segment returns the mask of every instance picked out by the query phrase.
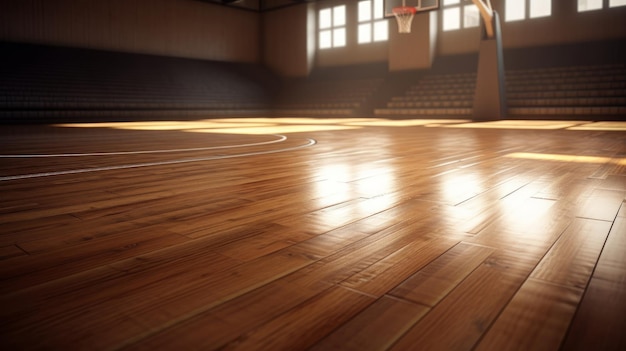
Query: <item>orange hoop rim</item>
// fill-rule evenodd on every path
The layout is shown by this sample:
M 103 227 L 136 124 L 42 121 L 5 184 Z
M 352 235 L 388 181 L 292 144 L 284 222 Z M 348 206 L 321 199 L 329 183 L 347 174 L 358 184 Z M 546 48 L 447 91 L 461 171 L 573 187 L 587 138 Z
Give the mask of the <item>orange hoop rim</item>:
M 407 6 L 400 6 L 392 8 L 392 11 L 394 15 L 410 15 L 408 14 L 414 15 L 416 12 L 417 11 L 415 7 Z

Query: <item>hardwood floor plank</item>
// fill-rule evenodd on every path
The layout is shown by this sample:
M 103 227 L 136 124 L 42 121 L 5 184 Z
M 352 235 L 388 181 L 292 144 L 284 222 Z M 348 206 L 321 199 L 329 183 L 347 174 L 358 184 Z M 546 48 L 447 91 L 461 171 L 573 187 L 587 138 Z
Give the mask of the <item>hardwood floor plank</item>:
M 315 344 L 310 350 L 315 351 L 337 350 L 348 351 L 386 350 L 416 322 L 430 310 L 425 306 L 415 304 L 388 296 L 383 296 L 352 319 Z
M 385 230 L 348 245 L 335 253 L 293 274 L 290 278 L 292 283 L 307 286 L 318 284 L 336 284 L 371 266 L 380 260 L 414 241 L 427 241 L 432 239 L 432 235 L 426 230 L 418 228 L 428 228 L 433 219 L 414 222 L 414 220 L 400 223 Z
M 0 247 L 0 260 L 4 260 L 9 259 L 15 257 L 23 256 L 27 254 L 24 250 L 15 245 L 10 245 L 12 246 L 4 246 Z
M 563 339 L 583 293 L 583 289 L 554 285 L 546 282 L 529 279 L 522 286 L 474 350 L 558 350 Z
M 273 320 L 256 329 L 241 336 L 224 347 L 222 350 L 245 350 L 252 349 L 259 350 L 304 349 L 310 346 L 320 339 L 328 334 L 374 302 L 373 298 L 339 287 L 334 287 L 325 292 L 287 312 L 279 318 Z
M 543 255 L 571 222 L 573 217 L 569 211 L 570 205 L 552 200 L 531 198 L 510 203 L 510 207 L 499 208 L 503 215 L 493 221 L 473 237 L 465 240 L 469 243 L 508 250 L 534 251 L 539 257 Z
M 623 332 L 626 327 L 626 319 L 623 312 L 626 308 L 624 284 L 598 279 L 593 277 L 573 321 L 569 331 L 561 349 L 565 351 L 574 350 L 589 350 L 590 348 L 611 351 L 623 350 L 626 345 L 626 339 Z
M 524 281 L 527 274 L 533 267 L 532 260 L 521 263 L 517 253 L 494 255 L 485 263 L 477 268 L 425 316 L 419 321 L 401 338 L 393 346 L 391 350 L 404 350 L 411 349 L 418 345 L 421 349 L 430 350 L 470 350 L 479 340 L 519 288 Z
M 70 215 L 64 214 L 62 215 L 34 220 L 31 219 L 27 220 L 5 223 L 0 228 L 0 245 L 5 246 L 21 243 L 32 242 L 38 240 L 54 240 L 55 237 L 58 242 L 58 231 L 67 226 L 80 223 L 79 219 Z
M 523 218 L 535 218 L 541 216 L 555 202 L 550 200 L 533 198 L 532 196 L 545 184 L 538 182 L 531 182 L 517 189 L 503 198 L 494 199 L 488 202 L 492 204 L 495 202 L 499 206 L 491 206 L 487 211 L 483 211 L 473 218 L 469 220 L 465 227 L 467 232 L 471 234 L 477 234 L 494 223 L 499 221 L 504 222 L 515 230 L 520 230 L 520 226 L 525 223 Z M 524 216 L 520 216 L 506 211 L 505 210 L 515 208 L 519 211 L 524 211 Z
M 13 236 L 16 243 L 30 254 L 35 255 L 44 254 L 55 250 L 68 249 L 73 246 L 78 245 L 83 245 L 93 241 L 102 240 L 109 236 L 114 236 L 124 232 L 131 233 L 140 230 L 144 226 L 138 223 L 131 221 L 124 221 L 115 217 L 111 217 L 89 221 L 78 220 L 73 216 L 67 216 L 73 218 L 73 221 L 62 221 L 63 225 L 44 227 L 30 230 L 15 232 L 7 237 Z M 63 236 L 59 236 L 59 232 L 64 232 Z
M 380 260 L 361 271 L 344 280 L 341 285 L 367 294 L 379 297 L 388 292 L 404 280 L 451 248 L 459 242 L 455 240 L 447 238 L 434 238 L 434 239 L 422 241 L 414 241 Z
M 596 189 L 579 209 L 577 212 L 577 216 L 585 218 L 609 221 L 613 221 L 618 213 L 620 207 L 626 196 L 626 191 L 619 191 L 600 189 Z
M 491 248 L 463 243 L 459 243 L 422 269 L 407 279 L 389 293 L 393 296 L 418 303 L 427 306 L 433 307 L 489 257 L 495 250 Z
M 141 228 L 141 229 L 109 237 L 102 240 L 91 241 L 65 249 L 57 250 L 38 255 L 17 257 L 11 260 L 11 265 L 0 266 L 0 273 L 4 278 L 4 283 L 0 290 L 0 294 L 22 289 L 107 264 L 122 259 L 149 252 L 163 246 L 178 244 L 189 240 L 179 235 L 152 228 Z
M 252 230 L 252 234 L 246 234 L 246 239 L 230 242 L 220 247 L 220 254 L 244 261 L 249 261 L 266 255 L 284 248 L 287 248 L 312 237 L 309 234 L 302 232 L 298 229 L 289 228 L 273 223 L 263 226 L 255 226 L 247 229 Z
M 192 317 L 144 338 L 131 345 L 127 345 L 124 349 L 133 350 L 138 350 L 160 348 L 171 349 L 183 347 L 184 348 L 209 350 L 218 349 L 243 334 L 257 328 L 303 303 L 324 291 L 320 290 L 303 289 L 286 283 L 281 280 L 277 280 Z
M 618 217 L 614 223 L 589 284 L 562 348 L 564 350 L 585 350 L 591 348 L 596 348 L 604 350 L 623 350 L 626 346 L 626 338 L 623 332 L 626 328 L 626 315 L 622 312 L 626 310 L 626 254 L 626 217 Z
M 221 303 L 243 294 L 291 272 L 311 262 L 304 257 L 284 251 L 276 254 L 243 264 L 227 267 L 219 266 L 205 266 L 203 262 L 193 262 L 196 266 L 184 265 L 185 271 L 179 273 L 165 269 L 154 271 L 151 275 L 133 274 L 129 294 L 124 294 L 125 284 L 121 281 L 113 281 L 108 290 L 101 291 L 96 303 L 88 305 L 80 304 L 69 310 L 65 309 L 55 316 L 56 320 L 53 326 L 49 323 L 30 325 L 23 320 L 27 327 L 16 331 L 18 337 L 35 333 L 43 337 L 52 333 L 64 338 L 63 342 L 72 344 L 79 348 L 91 346 L 102 348 L 120 347 L 144 338 L 203 312 Z M 97 326 L 99 330 L 95 335 L 90 331 Z M 93 320 L 92 315 L 97 315 L 99 319 Z
M 622 175 L 608 175 L 605 180 L 604 180 L 599 184 L 599 188 L 602 189 L 626 192 L 626 176 Z
M 563 233 L 539 264 L 488 332 L 476 350 L 510 349 L 527 350 L 558 350 L 581 299 L 611 226 L 609 222 L 576 218 Z
M 16 221 L 37 220 L 42 218 L 78 212 L 84 210 L 85 204 L 81 202 L 76 202 L 78 203 L 60 206 L 56 203 L 47 208 L 39 205 L 37 208 L 27 211 L 23 211 L 15 213 L 0 215 L 0 221 L 4 223 L 8 223 Z M 94 201 L 90 201 L 90 208 L 106 208 L 128 204 L 137 204 L 149 200 L 154 200 L 162 197 L 165 193 L 160 192 L 132 197 L 117 197 L 112 194 L 109 194 L 111 198 Z M 64 196 L 68 196 L 66 193 Z
M 559 285 L 585 289 L 595 267 L 599 256 L 611 228 L 611 223 L 609 222 L 576 218 L 572 223 L 563 233 L 533 272 L 530 277 L 536 279 Z

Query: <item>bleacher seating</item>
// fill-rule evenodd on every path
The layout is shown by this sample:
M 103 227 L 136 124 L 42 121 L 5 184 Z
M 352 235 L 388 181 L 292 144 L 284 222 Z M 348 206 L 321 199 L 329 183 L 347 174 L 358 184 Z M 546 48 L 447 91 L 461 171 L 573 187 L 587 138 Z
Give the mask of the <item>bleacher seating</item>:
M 456 73 L 454 74 L 429 74 L 425 76 L 416 84 L 409 87 L 402 95 L 393 97 L 386 104 L 385 108 L 379 108 L 374 111 L 375 115 L 384 116 L 414 115 L 422 117 L 426 115 L 431 116 L 466 116 L 471 115 L 476 77 L 476 73 Z
M 181 118 L 217 114 L 237 114 L 246 115 L 263 114 L 267 112 L 273 91 L 268 86 L 275 78 L 260 65 L 215 62 L 134 54 L 116 53 L 82 49 L 60 48 L 18 44 L 2 43 L 0 48 L 3 53 L 0 59 L 0 118 L 6 120 L 28 121 L 33 118 L 40 120 L 89 118 L 93 117 L 117 119 L 124 118 L 177 116 Z
M 506 74 L 508 118 L 557 118 L 577 116 L 602 116 L 608 119 L 614 119 L 626 115 L 626 64 L 609 64 L 607 65 L 572 66 L 517 70 L 507 70 Z M 410 86 L 402 95 L 392 97 L 385 107 L 376 109 L 374 114 L 382 116 L 425 115 L 434 116 L 471 116 L 476 78 L 476 73 L 462 73 L 458 74 L 438 74 L 426 75 L 415 85 Z
M 454 117 L 471 118 L 476 78 L 476 55 L 441 58 L 431 70 L 389 73 L 386 63 L 369 64 L 356 66 L 316 68 L 308 78 L 281 79 L 261 65 L 253 64 L 217 62 L 178 58 L 10 43 L 0 43 L 0 121 L 21 123 L 46 122 L 57 120 L 113 120 L 151 118 L 201 118 L 215 116 L 363 116 L 437 118 Z M 559 64 L 553 57 L 549 67 L 531 66 L 538 54 L 531 50 L 531 55 L 517 52 L 510 56 L 515 58 L 506 72 L 508 118 L 588 118 L 619 119 L 626 115 L 626 63 Z
M 507 71 L 507 92 L 509 111 L 510 116 L 569 116 L 573 115 L 602 116 L 610 116 L 626 115 L 626 64 L 610 64 L 605 65 L 559 67 L 511 71 Z
M 286 81 L 282 87 L 281 91 L 274 102 L 273 115 L 299 115 L 308 116 L 325 115 L 350 116 L 363 111 L 365 105 L 377 91 L 383 82 L 383 78 L 371 78 L 369 79 L 337 79 L 327 80 L 319 79 L 315 80 L 297 79 Z

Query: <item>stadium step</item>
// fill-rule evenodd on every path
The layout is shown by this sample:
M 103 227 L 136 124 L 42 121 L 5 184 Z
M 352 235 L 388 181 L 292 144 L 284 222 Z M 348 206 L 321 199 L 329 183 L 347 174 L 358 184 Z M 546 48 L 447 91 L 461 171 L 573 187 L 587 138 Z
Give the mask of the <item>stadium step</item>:
M 600 115 L 610 116 L 626 114 L 626 65 L 614 65 L 580 66 L 507 72 L 507 83 L 508 113 L 513 116 L 527 115 L 532 116 Z
M 475 88 L 476 73 L 461 73 L 459 74 L 433 74 L 422 77 L 418 82 L 410 86 L 400 95 L 391 97 L 389 101 L 386 102 L 385 107 L 378 108 L 374 110 L 374 115 L 379 116 L 395 116 L 404 115 L 427 116 L 466 116 L 471 115 Z

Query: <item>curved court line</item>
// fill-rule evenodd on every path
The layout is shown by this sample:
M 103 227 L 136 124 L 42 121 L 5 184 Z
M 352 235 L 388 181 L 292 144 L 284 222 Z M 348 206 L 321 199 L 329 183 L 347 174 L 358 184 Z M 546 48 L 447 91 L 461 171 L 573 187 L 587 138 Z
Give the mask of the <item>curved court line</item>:
M 53 154 L 25 154 L 21 155 L 17 154 L 11 155 L 0 155 L 0 158 L 36 158 L 59 157 L 70 157 L 93 156 L 108 156 L 123 155 L 140 154 L 163 153 L 168 153 L 192 151 L 202 151 L 220 149 L 235 148 L 264 145 L 282 142 L 286 140 L 286 136 L 277 134 L 272 136 L 276 136 L 279 139 L 264 142 L 241 144 L 219 146 L 198 148 L 178 149 L 153 150 L 135 151 L 87 153 L 75 153 Z
M 212 156 L 199 158 L 184 159 L 156 162 L 111 166 L 61 171 L 48 172 L 0 177 L 0 181 L 17 180 L 61 175 L 85 173 L 103 171 L 124 169 L 166 165 L 187 163 L 223 159 L 251 156 L 270 154 L 296 150 L 312 146 L 318 142 L 314 139 L 306 139 L 307 143 L 303 145 L 288 148 L 266 151 L 255 152 L 240 154 L 216 156 Z

